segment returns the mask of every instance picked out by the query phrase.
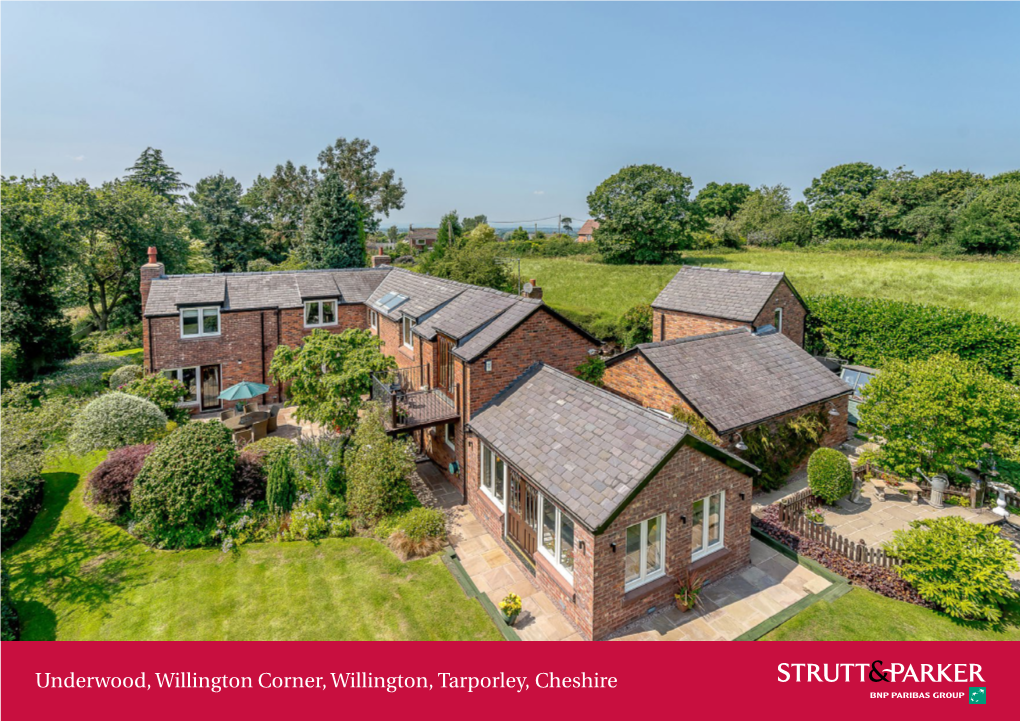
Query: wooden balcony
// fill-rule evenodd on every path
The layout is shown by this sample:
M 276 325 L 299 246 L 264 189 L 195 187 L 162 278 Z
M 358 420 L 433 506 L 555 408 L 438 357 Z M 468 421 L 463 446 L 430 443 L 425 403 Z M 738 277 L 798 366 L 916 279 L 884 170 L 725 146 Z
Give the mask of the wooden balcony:
M 380 402 L 387 408 L 386 423 L 387 432 L 394 434 L 404 433 L 459 420 L 460 384 L 454 384 L 451 388 L 443 389 L 432 386 L 432 375 L 430 365 L 402 369 L 383 374 L 372 374 L 372 400 Z

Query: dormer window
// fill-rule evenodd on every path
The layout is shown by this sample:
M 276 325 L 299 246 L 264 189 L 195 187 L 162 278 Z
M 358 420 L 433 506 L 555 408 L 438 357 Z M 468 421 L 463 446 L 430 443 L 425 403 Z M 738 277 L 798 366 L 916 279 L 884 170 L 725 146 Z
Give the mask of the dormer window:
M 319 327 L 337 325 L 337 300 L 324 300 L 322 301 L 306 301 L 304 305 L 305 311 L 305 327 Z
M 182 309 L 180 314 L 181 332 L 181 338 L 188 338 L 220 335 L 220 309 L 217 305 L 208 307 L 203 307 Z

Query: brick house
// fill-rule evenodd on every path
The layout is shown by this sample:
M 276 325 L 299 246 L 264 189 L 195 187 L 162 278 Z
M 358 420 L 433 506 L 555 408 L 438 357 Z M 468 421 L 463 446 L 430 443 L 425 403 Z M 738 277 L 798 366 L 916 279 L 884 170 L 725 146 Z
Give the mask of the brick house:
M 351 328 L 368 329 L 383 339 L 383 352 L 395 359 L 400 370 L 396 373 L 397 394 L 392 383 L 373 382 L 373 396 L 391 406 L 390 431 L 414 435 L 420 447 L 463 493 L 463 423 L 527 367 L 540 360 L 570 373 L 592 353 L 600 342 L 547 307 L 540 298 L 518 296 L 385 266 L 376 268 L 166 276 L 152 248 L 149 262 L 141 268 L 144 362 L 147 372 L 164 372 L 183 381 L 190 391 L 184 403 L 195 412 L 220 410 L 219 392 L 243 380 L 270 384 L 270 390 L 256 401 L 273 403 L 284 399 L 285 388 L 273 382 L 268 370 L 277 345 L 297 346 L 316 328 L 338 333 Z
M 754 333 L 745 326 L 731 329 L 639 345 L 608 360 L 603 380 L 606 388 L 643 406 L 668 413 L 677 405 L 693 411 L 703 418 L 728 448 L 741 441 L 741 434 L 764 423 L 775 424 L 793 416 L 815 413 L 826 419 L 829 428 L 821 442 L 833 448 L 847 439 L 848 399 L 852 389 L 789 338 L 771 329 Z
M 595 230 L 599 228 L 599 221 L 588 219 L 590 220 L 586 220 L 578 232 L 577 242 L 591 242 L 593 239 L 593 234 Z
M 469 504 L 475 516 L 515 563 L 535 576 L 537 584 L 587 639 L 599 639 L 657 607 L 673 604 L 678 578 L 694 570 L 711 582 L 750 563 L 750 512 L 753 466 L 689 433 L 687 426 L 539 362 L 483 407 L 467 424 Z
M 784 273 L 763 272 L 683 266 L 651 304 L 653 311 L 653 340 L 660 341 L 740 327 L 756 330 L 770 324 L 800 346 L 804 347 L 806 305 Z
M 416 229 L 411 226 L 404 240 L 410 245 L 411 249 L 415 252 L 432 248 L 437 240 L 438 232 L 438 228 L 420 228 Z

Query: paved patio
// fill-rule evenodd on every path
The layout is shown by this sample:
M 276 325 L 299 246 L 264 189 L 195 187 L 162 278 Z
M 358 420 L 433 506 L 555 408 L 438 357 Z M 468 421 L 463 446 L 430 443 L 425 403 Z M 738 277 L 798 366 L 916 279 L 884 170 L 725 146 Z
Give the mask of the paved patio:
M 702 595 L 703 607 L 683 614 L 674 607 L 667 607 L 613 634 L 612 640 L 731 640 L 805 597 L 829 588 L 830 582 L 790 560 L 759 541 L 751 539 L 751 566 L 705 587 Z M 419 464 L 417 469 L 429 504 L 447 509 L 449 537 L 460 561 L 476 586 L 496 604 L 511 590 L 521 596 L 523 609 L 515 629 L 523 640 L 584 640 L 547 595 L 535 586 L 532 576 L 517 567 L 462 502 L 462 496 L 431 462 Z

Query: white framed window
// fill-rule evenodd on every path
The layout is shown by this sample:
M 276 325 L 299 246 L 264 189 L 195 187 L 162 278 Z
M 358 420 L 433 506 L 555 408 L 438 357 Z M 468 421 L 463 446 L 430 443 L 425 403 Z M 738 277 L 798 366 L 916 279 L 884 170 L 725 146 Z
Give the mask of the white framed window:
M 377 333 L 379 332 L 379 321 L 378 314 L 374 309 L 369 309 L 369 315 L 370 325 L 371 329 Z
M 625 575 L 625 591 L 631 590 L 665 575 L 665 534 L 666 516 L 663 514 L 630 526 L 626 530 Z
M 501 509 L 505 508 L 505 500 L 507 477 L 507 470 L 505 462 L 493 451 L 487 446 L 482 443 L 481 452 L 481 475 L 480 484 L 481 488 L 496 504 Z
M 783 315 L 783 308 L 776 308 L 774 312 L 774 320 L 773 324 L 778 333 L 782 331 Z
M 304 303 L 305 311 L 304 327 L 319 327 L 337 325 L 337 300 L 323 300 L 321 301 L 307 301 Z
M 220 336 L 220 306 L 211 306 L 182 309 L 180 314 L 181 338 L 211 336 Z
M 556 505 L 542 494 L 540 494 L 540 524 L 538 549 L 564 577 L 572 583 L 573 579 L 574 559 L 574 524 L 572 519 L 561 511 Z
M 455 449 L 455 427 L 453 423 L 447 423 L 444 427 L 444 440 L 447 446 L 451 449 Z
M 402 332 L 403 344 L 404 346 L 413 350 L 413 339 L 412 330 L 416 324 L 415 320 L 406 316 L 402 320 Z
M 180 381 L 187 387 L 187 393 L 184 398 L 177 404 L 181 406 L 194 405 L 199 402 L 199 384 L 198 386 L 199 370 L 196 366 L 187 368 L 171 369 L 166 369 L 162 371 L 163 375 L 170 379 Z
M 701 499 L 695 502 L 692 517 L 692 561 L 703 557 L 722 548 L 724 540 L 725 491 Z

